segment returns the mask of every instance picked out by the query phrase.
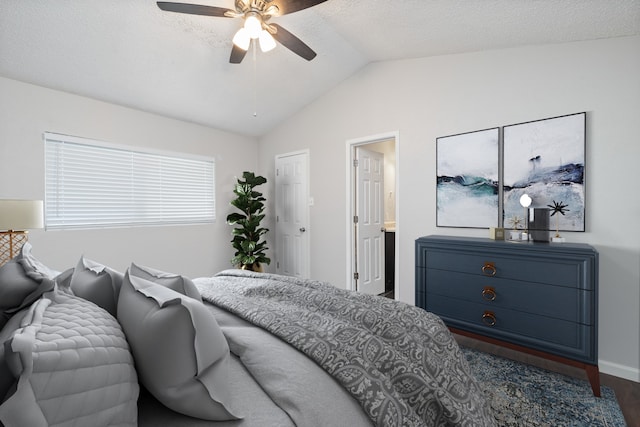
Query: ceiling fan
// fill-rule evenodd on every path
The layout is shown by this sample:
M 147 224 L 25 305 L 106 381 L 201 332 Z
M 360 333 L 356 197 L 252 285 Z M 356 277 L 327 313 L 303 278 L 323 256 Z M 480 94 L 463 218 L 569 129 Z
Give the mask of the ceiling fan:
M 242 62 L 250 46 L 252 40 L 258 40 L 262 51 L 265 52 L 275 48 L 277 41 L 301 57 L 309 61 L 315 57 L 316 53 L 296 36 L 277 24 L 268 22 L 271 18 L 299 11 L 322 3 L 327 0 L 235 0 L 235 10 L 213 6 L 158 1 L 157 4 L 160 9 L 173 12 L 217 17 L 236 18 L 240 17 L 244 19 L 244 26 L 240 28 L 233 38 L 233 44 L 230 59 L 231 63 L 238 64 Z

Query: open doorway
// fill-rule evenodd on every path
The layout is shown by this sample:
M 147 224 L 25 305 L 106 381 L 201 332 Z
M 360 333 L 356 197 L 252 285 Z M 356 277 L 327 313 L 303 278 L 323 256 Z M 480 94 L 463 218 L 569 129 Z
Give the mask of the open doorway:
M 394 132 L 347 141 L 348 159 L 347 223 L 348 233 L 347 242 L 348 246 L 347 253 L 351 262 L 347 272 L 349 289 L 370 293 L 379 294 L 398 299 L 398 261 L 397 183 L 398 133 Z M 382 157 L 382 190 L 378 193 L 372 190 L 380 183 L 370 174 L 379 172 L 374 165 L 378 155 Z M 375 213 L 376 196 L 382 205 L 382 220 L 378 220 Z M 379 281 L 382 274 L 382 289 Z

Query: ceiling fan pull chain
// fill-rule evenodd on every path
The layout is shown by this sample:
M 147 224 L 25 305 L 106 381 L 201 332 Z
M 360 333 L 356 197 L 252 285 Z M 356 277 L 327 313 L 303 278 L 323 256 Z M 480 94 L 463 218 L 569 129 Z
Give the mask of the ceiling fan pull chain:
M 257 118 L 257 62 L 256 57 L 257 43 L 254 41 L 252 41 L 253 59 L 253 71 L 254 77 L 253 75 L 254 97 L 253 101 L 254 105 L 254 109 L 253 116 Z

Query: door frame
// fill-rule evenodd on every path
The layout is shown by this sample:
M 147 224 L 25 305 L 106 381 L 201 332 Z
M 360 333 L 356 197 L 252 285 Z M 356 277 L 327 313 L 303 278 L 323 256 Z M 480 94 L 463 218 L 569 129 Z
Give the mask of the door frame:
M 312 205 L 310 191 L 310 149 L 304 149 L 291 152 L 278 154 L 274 156 L 274 174 L 277 173 L 276 167 L 278 160 L 282 158 L 303 155 L 305 156 L 306 182 L 306 191 L 307 199 L 304 203 L 304 212 L 306 227 L 305 253 L 306 253 L 304 262 L 306 267 L 303 275 L 305 278 L 309 278 L 311 273 L 311 253 L 311 239 L 310 208 Z M 278 224 L 276 219 L 274 228 L 275 228 L 274 232 L 276 239 L 276 247 L 274 253 L 277 262 L 282 249 L 277 246 L 278 240 Z M 274 183 L 276 195 L 274 198 L 278 201 L 276 180 L 274 177 Z M 274 206 L 274 212 L 277 211 L 277 206 Z
M 396 249 L 394 258 L 395 274 L 394 299 L 399 300 L 400 296 L 399 291 L 400 276 L 399 261 L 399 208 L 400 204 L 399 193 L 399 146 L 400 140 L 399 131 L 392 131 L 384 133 L 352 139 L 346 140 L 346 219 L 346 253 L 349 260 L 346 276 L 347 289 L 356 291 L 354 276 L 355 266 L 357 262 L 356 255 L 355 246 L 357 242 L 354 235 L 354 228 L 353 219 L 355 215 L 355 195 L 356 175 L 353 165 L 355 158 L 355 147 L 393 139 L 395 143 L 395 215 L 396 221 L 395 244 Z

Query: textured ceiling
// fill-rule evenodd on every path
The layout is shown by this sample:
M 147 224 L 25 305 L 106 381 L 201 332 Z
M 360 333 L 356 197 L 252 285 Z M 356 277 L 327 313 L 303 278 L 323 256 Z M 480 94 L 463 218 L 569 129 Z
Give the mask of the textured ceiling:
M 246 135 L 260 136 L 370 62 L 476 51 L 536 44 L 555 43 L 640 34 L 640 0 L 329 0 L 315 7 L 273 19 L 308 44 L 319 55 L 309 63 L 280 45 L 270 53 L 249 53 L 240 65 L 229 64 L 230 41 L 242 20 L 187 15 L 161 11 L 152 0 L 0 0 L 0 75 L 10 78 Z M 187 0 L 189 2 L 233 9 L 233 0 Z

